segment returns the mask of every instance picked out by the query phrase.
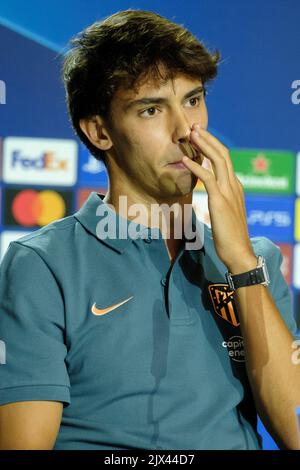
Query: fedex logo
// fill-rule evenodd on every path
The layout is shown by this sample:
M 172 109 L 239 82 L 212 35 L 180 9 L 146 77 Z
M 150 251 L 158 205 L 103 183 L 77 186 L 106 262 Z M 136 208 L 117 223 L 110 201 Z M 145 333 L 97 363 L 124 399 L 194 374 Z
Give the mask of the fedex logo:
M 36 157 L 30 157 L 23 154 L 21 150 L 15 150 L 12 154 L 12 167 L 14 168 L 18 166 L 22 167 L 25 169 L 46 170 L 50 171 L 57 170 L 63 170 L 67 171 L 68 164 L 67 160 L 59 160 L 55 154 L 55 153 L 51 151 L 47 151 Z
M 16 137 L 6 137 L 3 143 L 3 182 L 8 183 L 30 185 L 35 184 L 59 186 L 72 186 L 76 184 L 77 180 L 77 170 L 78 148 L 76 141 L 69 139 L 51 139 Z

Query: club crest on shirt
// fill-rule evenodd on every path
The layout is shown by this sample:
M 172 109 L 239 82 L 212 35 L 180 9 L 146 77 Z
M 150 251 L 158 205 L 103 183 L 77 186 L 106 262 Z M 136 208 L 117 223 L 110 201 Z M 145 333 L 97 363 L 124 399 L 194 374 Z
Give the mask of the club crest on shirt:
M 215 312 L 222 318 L 229 323 L 235 327 L 238 327 L 240 324 L 238 317 L 237 311 L 233 296 L 233 290 L 232 292 L 227 284 L 212 284 L 208 286 L 209 293 Z

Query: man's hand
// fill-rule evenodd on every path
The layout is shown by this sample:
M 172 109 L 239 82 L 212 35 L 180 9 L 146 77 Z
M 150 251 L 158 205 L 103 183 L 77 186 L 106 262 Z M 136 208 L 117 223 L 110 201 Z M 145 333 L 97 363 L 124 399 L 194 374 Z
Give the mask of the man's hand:
M 191 134 L 191 143 L 196 149 L 200 150 L 203 155 L 209 159 L 212 165 L 213 172 L 204 168 L 198 163 L 187 157 L 183 157 L 182 161 L 203 183 L 208 194 L 208 206 L 210 215 L 212 232 L 216 251 L 219 257 L 222 261 L 232 273 L 247 271 L 256 267 L 256 256 L 252 248 L 249 236 L 246 217 L 243 186 L 235 174 L 229 152 L 228 148 L 209 132 L 198 125 L 194 123 Z

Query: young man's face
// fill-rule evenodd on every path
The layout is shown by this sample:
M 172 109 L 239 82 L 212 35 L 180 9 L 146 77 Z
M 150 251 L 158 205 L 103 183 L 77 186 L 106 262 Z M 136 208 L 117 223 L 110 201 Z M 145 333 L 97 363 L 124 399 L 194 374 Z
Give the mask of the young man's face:
M 162 85 L 155 85 L 148 82 L 141 86 L 137 94 L 129 91 L 121 91 L 116 94 L 111 104 L 111 111 L 113 126 L 109 131 L 114 146 L 107 152 L 109 161 L 113 159 L 112 166 L 109 163 L 110 179 L 117 178 L 119 182 L 118 187 L 125 193 L 131 192 L 145 199 L 171 200 L 189 194 L 195 186 L 197 179 L 187 168 L 173 163 L 180 161 L 185 152 L 181 145 L 182 142 L 188 142 L 193 123 L 199 123 L 203 128 L 207 129 L 208 119 L 207 111 L 201 81 L 184 75 L 178 75 L 174 80 L 170 80 Z

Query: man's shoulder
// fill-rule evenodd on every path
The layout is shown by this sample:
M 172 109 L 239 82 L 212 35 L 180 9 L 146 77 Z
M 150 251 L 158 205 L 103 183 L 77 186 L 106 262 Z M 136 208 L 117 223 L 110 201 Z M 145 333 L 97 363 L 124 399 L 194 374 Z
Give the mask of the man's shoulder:
M 13 241 L 11 244 L 30 248 L 40 254 L 52 252 L 52 250 L 59 251 L 63 250 L 66 245 L 65 240 L 70 244 L 70 238 L 75 226 L 77 222 L 73 215 L 71 215 L 53 222 Z

